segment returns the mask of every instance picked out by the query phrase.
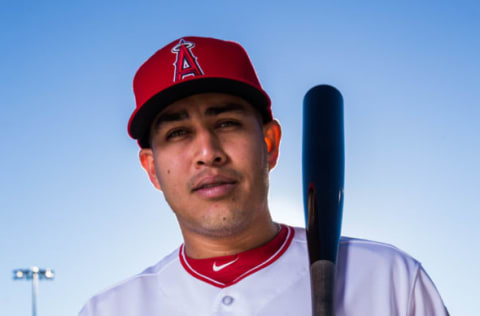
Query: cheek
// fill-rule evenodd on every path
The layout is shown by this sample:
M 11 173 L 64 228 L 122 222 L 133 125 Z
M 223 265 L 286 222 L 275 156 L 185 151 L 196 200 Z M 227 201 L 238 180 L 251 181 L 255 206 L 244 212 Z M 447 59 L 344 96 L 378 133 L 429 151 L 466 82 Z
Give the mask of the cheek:
M 175 157 L 174 159 L 170 158 L 171 159 L 162 159 L 162 155 L 157 159 L 156 168 L 157 179 L 165 192 L 165 189 L 169 190 L 177 188 L 178 184 L 177 182 L 182 179 L 181 172 L 186 169 L 181 167 L 181 156 L 168 156 L 171 157 Z
M 181 168 L 178 159 L 173 160 L 172 159 L 168 160 L 164 160 L 164 164 L 159 164 L 159 170 L 157 167 L 157 177 L 165 199 L 173 211 L 185 208 L 182 201 L 186 201 L 185 191 L 185 187 L 186 177 L 184 172 L 181 171 L 186 169 L 185 168 Z
M 230 153 L 229 155 L 235 163 L 239 164 L 244 171 L 252 176 L 258 176 L 259 174 L 263 174 L 266 169 L 268 172 L 268 160 L 266 146 L 264 140 L 259 138 L 246 138 L 241 141 L 234 144 L 230 147 Z

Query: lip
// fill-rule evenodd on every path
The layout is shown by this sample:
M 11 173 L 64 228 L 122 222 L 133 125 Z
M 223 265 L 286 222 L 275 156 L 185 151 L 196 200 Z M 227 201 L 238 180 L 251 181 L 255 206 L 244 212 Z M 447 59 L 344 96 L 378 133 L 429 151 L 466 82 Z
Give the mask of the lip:
M 194 184 L 192 188 L 192 192 L 201 196 L 205 198 L 219 198 L 226 195 L 236 186 L 237 182 L 235 179 L 228 177 L 220 175 L 216 175 L 214 176 L 206 176 L 201 178 Z

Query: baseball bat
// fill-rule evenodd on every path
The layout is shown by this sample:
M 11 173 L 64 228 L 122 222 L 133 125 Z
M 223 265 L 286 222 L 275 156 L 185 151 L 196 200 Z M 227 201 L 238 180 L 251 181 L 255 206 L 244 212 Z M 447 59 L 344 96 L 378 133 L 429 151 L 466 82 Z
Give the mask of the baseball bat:
M 303 194 L 311 277 L 312 301 L 312 315 L 317 316 L 331 316 L 335 315 L 334 295 L 335 291 L 335 267 L 341 227 L 344 189 L 344 135 L 343 112 L 343 99 L 339 91 L 332 86 L 324 85 L 312 87 L 305 95 L 303 105 Z

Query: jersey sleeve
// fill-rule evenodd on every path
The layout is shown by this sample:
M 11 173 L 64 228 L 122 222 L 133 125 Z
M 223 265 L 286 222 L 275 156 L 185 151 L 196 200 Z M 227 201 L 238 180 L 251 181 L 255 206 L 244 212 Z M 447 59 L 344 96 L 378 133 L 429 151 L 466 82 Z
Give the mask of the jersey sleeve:
M 425 316 L 429 315 L 442 316 L 448 316 L 449 314 L 435 286 L 430 278 L 421 265 L 419 265 L 410 298 L 409 311 L 408 316 Z

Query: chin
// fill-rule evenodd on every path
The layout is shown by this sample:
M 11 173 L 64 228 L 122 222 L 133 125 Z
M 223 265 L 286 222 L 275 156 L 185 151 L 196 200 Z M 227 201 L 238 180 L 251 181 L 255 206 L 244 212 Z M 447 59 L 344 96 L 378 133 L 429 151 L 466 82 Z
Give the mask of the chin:
M 205 217 L 198 223 L 193 225 L 197 228 L 193 228 L 199 233 L 206 235 L 220 237 L 225 237 L 234 235 L 245 230 L 249 223 L 248 218 L 244 212 L 233 212 L 229 211 L 227 212 L 214 212 L 217 214 L 211 214 Z

